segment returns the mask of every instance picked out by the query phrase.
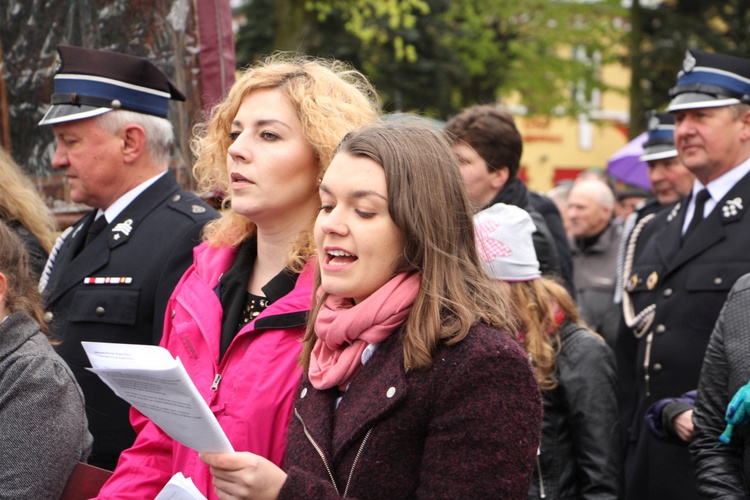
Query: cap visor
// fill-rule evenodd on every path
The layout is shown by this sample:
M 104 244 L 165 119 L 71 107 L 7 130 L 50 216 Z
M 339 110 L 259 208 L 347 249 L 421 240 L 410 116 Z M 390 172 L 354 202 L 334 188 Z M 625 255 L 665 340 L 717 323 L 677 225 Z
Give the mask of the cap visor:
M 738 99 L 723 96 L 717 97 L 702 93 L 697 93 L 688 92 L 677 95 L 670 103 L 666 111 L 670 112 L 687 109 L 693 109 L 717 107 L 727 106 L 740 103 Z
M 659 148 L 649 148 L 644 154 L 639 157 L 639 160 L 645 162 L 670 158 L 678 156 L 677 149 L 673 146 L 666 146 Z
M 38 125 L 49 125 L 84 119 L 100 115 L 112 111 L 112 108 L 106 108 L 81 105 L 81 106 L 65 104 L 51 105 Z

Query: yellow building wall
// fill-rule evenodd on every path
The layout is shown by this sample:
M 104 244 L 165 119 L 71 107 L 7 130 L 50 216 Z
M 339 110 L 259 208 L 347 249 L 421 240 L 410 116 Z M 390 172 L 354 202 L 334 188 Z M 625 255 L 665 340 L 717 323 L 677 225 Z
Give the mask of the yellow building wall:
M 521 161 L 522 174 L 530 188 L 539 191 L 546 191 L 553 187 L 556 176 L 570 176 L 581 170 L 592 168 L 606 169 L 608 158 L 628 142 L 629 101 L 626 92 L 608 91 L 593 99 L 593 109 L 589 117 L 524 116 L 523 101 L 518 92 L 505 100 L 516 119 L 517 126 L 523 138 L 524 149 Z M 630 80 L 630 70 L 620 65 L 609 65 L 602 68 L 602 80 L 608 85 L 622 89 L 626 88 Z

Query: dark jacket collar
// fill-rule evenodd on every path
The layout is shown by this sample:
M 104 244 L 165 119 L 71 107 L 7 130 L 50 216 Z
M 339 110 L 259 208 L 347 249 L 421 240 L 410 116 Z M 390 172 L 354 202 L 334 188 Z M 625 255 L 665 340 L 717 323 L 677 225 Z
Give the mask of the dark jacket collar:
M 513 180 L 508 182 L 485 208 L 487 208 L 497 203 L 502 203 L 519 207 L 525 209 L 529 206 L 530 201 L 528 189 L 520 179 L 514 178 Z

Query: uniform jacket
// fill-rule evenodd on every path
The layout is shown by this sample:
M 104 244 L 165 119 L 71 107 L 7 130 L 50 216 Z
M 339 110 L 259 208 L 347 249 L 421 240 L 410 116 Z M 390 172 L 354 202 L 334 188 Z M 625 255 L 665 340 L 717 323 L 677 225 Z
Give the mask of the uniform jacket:
M 538 446 L 542 413 L 540 395 L 526 355 L 515 341 L 497 329 L 475 324 L 466 339 L 452 346 L 439 346 L 431 369 L 404 373 L 403 340 L 398 331 L 382 343 L 352 381 L 336 410 L 334 406 L 339 393 L 337 389 L 315 390 L 305 375 L 295 402 L 288 440 L 286 467 L 288 477 L 280 493 L 279 499 L 323 498 L 386 499 L 415 498 L 488 498 L 525 499 Z
M 584 249 L 575 246 L 573 250 L 573 279 L 581 318 L 590 328 L 603 336 L 608 344 L 614 348 L 621 311 L 619 305 L 614 303 L 614 294 L 617 277 L 617 260 L 622 234 L 622 225 L 613 222 L 608 225 L 600 235 L 596 243 Z
M 717 445 L 719 435 L 724 431 L 726 424 L 724 418 L 727 407 L 735 393 L 750 380 L 750 274 L 739 279 L 731 291 L 709 341 L 698 387 L 698 395 L 693 417 L 695 428 L 690 450 L 694 461 L 698 489 L 702 498 L 723 499 L 750 499 L 750 428 L 746 425 L 735 427 L 729 445 Z
M 688 198 L 683 199 L 670 210 L 661 211 L 645 227 L 638 241 L 637 257 L 625 282 L 637 314 L 650 306 L 655 307 L 651 326 L 639 340 L 622 321 L 617 341 L 616 355 L 619 373 L 621 422 L 628 438 L 625 472 L 627 498 L 689 499 L 697 496 L 688 449 L 658 441 L 649 431 L 644 419 L 647 408 L 660 399 L 679 396 L 697 387 L 699 375 L 709 337 L 730 289 L 740 276 L 750 271 L 750 219 L 744 206 L 750 199 L 750 176 L 746 176 L 734 186 L 683 245 L 681 235 Z
M 295 288 L 284 297 L 273 302 L 256 318 L 240 330 L 219 362 L 219 348 L 223 313 L 218 288 L 220 276 L 231 267 L 238 248 L 210 247 L 204 243 L 195 249 L 195 261 L 175 289 L 167 307 L 168 314 L 161 344 L 182 361 L 186 370 L 222 426 L 235 451 L 247 451 L 264 456 L 278 465 L 283 461 L 287 430 L 295 394 L 301 375 L 298 362 L 306 317 L 311 304 L 313 273 L 311 264 L 297 279 Z M 132 423 L 138 434 L 135 444 L 123 453 L 114 474 L 100 492 L 100 499 L 135 499 L 154 498 L 173 475 L 179 471 L 191 478 L 201 492 L 210 499 L 215 498 L 208 467 L 200 460 L 197 453 L 172 440 L 139 412 L 132 410 Z
M 66 363 L 54 352 L 47 337 L 39 331 L 39 325 L 24 313 L 13 313 L 0 324 L 0 426 L 2 433 L 0 444 L 0 498 L 11 500 L 26 499 L 30 500 L 59 498 L 77 462 L 86 459 L 91 449 L 92 439 L 87 426 L 82 393 Z
M 200 235 L 203 225 L 218 214 L 192 194 L 181 191 L 173 177 L 169 173 L 158 180 L 135 199 L 91 244 L 76 255 L 94 218 L 94 211 L 77 222 L 59 249 L 45 291 L 45 306 L 52 317 L 51 326 L 53 333 L 62 340 L 56 350 L 71 367 L 85 395 L 90 429 L 95 439 L 90 463 L 112 469 L 121 451 L 131 445 L 135 436 L 128 419 L 129 405 L 118 397 L 94 374 L 84 369 L 89 363 L 80 342 L 84 340 L 122 343 L 157 344 L 161 335 L 166 303 L 174 287 L 192 260 L 192 248 L 200 242 Z M 94 277 L 131 279 L 107 284 L 86 284 L 85 279 Z
M 619 499 L 621 494 L 621 440 L 616 393 L 616 370 L 613 352 L 604 342 L 580 326 L 567 322 L 560 327 L 561 348 L 557 360 L 556 389 L 542 391 L 544 410 L 541 446 L 528 499 Z

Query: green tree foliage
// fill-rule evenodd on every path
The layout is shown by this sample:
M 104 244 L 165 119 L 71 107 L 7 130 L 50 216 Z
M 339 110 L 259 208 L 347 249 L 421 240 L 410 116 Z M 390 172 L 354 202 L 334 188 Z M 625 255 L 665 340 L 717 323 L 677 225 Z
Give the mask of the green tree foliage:
M 670 99 L 668 93 L 675 83 L 686 49 L 691 48 L 745 57 L 750 53 L 750 0 L 724 0 L 720 2 L 710 2 L 699 0 L 672 0 L 651 8 L 641 7 L 640 24 L 634 26 L 634 33 L 639 33 L 638 56 L 633 65 L 635 91 L 640 92 L 640 98 L 633 100 L 632 117 L 642 117 L 650 109 L 665 109 Z M 631 129 L 631 135 L 644 128 L 642 121 L 634 119 Z
M 238 63 L 244 64 L 274 50 L 296 49 L 313 55 L 330 56 L 349 61 L 372 79 L 383 99 L 386 110 L 416 111 L 429 116 L 445 118 L 465 106 L 493 101 L 514 91 L 520 92 L 530 113 L 586 113 L 591 91 L 603 88 L 599 72 L 601 66 L 616 56 L 621 35 L 612 25 L 625 14 L 618 0 L 586 2 L 562 0 L 526 0 L 522 2 L 507 0 L 342 0 L 319 1 L 287 0 L 250 0 L 239 10 L 248 21 L 240 29 L 237 40 Z M 281 16 L 281 11 L 295 14 Z

